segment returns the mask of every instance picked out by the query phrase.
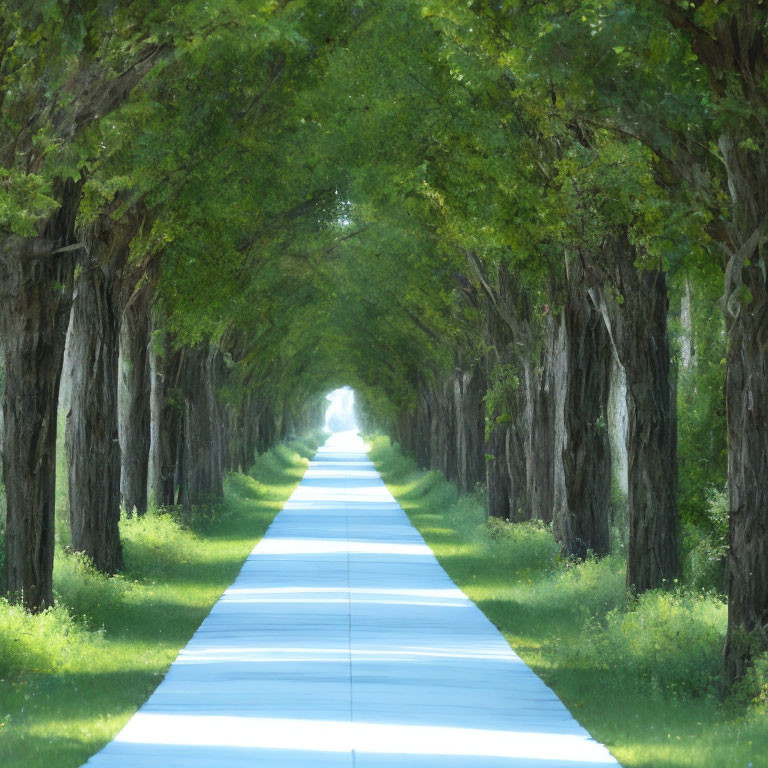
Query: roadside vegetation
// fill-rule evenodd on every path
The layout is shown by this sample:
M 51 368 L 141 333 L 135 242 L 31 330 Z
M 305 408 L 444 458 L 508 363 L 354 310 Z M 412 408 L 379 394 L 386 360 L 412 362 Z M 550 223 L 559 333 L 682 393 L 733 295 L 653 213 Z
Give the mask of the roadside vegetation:
M 386 437 L 373 438 L 371 456 L 389 488 L 457 585 L 483 610 L 525 662 L 553 688 L 577 719 L 626 766 L 634 768 L 698 768 L 705 766 L 744 768 L 768 764 L 768 656 L 761 657 L 750 674 L 725 701 L 720 699 L 720 688 L 728 609 L 720 593 L 674 584 L 667 589 L 647 591 L 637 598 L 627 598 L 624 558 L 620 555 L 576 561 L 563 558 L 549 527 L 539 522 L 508 523 L 486 518 L 482 489 L 463 495 L 437 471 L 424 471 Z
M 0 598 L 0 765 L 48 768 L 80 765 L 112 738 L 161 681 L 170 665 L 223 591 L 234 580 L 244 560 L 295 487 L 320 442 L 319 434 L 282 443 L 258 458 L 248 474 L 232 474 L 226 478 L 224 498 L 188 517 L 178 508 L 159 508 L 153 504 L 144 516 L 121 517 L 120 530 L 125 555 L 125 570 L 111 578 L 97 571 L 82 554 L 68 551 L 62 540 L 57 552 L 54 576 L 55 606 L 35 615 Z M 62 539 L 66 538 L 66 495 L 59 494 L 57 514 Z

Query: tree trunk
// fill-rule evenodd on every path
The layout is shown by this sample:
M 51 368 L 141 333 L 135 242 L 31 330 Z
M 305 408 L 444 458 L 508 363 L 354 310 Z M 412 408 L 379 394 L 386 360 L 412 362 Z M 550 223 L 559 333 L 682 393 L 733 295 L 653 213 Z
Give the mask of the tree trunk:
M 211 459 L 211 496 L 220 497 L 224 496 L 223 480 L 226 469 L 226 446 L 227 442 L 226 425 L 222 404 L 220 398 L 220 392 L 225 382 L 226 370 L 221 350 L 218 345 L 211 345 L 206 363 L 206 381 L 212 432 Z M 295 423 L 293 414 L 290 414 L 291 428 L 287 434 L 295 436 Z
M 459 372 L 455 380 L 454 394 L 455 398 L 456 430 L 456 442 L 457 486 L 460 492 L 471 492 L 477 484 L 485 479 L 484 438 L 485 410 L 483 398 L 485 394 L 485 382 L 480 366 L 475 365 L 473 370 Z
M 6 584 L 9 595 L 34 611 L 53 605 L 52 576 L 54 545 L 54 525 L 58 396 L 74 271 L 74 256 L 39 257 L 36 252 L 49 252 L 54 243 L 17 243 L 20 253 L 9 257 L 2 311 L 2 323 L 6 372 L 4 414 L 3 476 L 6 495 Z
M 507 464 L 506 448 L 507 425 L 498 424 L 493 426 L 486 444 L 487 457 L 486 466 L 486 482 L 487 514 L 488 518 L 496 518 L 506 520 L 510 520 L 510 477 Z
M 622 361 L 626 371 L 628 406 L 628 462 L 629 484 L 628 492 L 629 526 L 627 586 L 637 592 L 662 586 L 665 580 L 669 582 L 678 576 L 676 487 L 677 483 L 677 440 L 673 394 L 670 379 L 670 354 L 667 330 L 667 314 L 668 306 L 665 274 L 660 271 L 651 271 L 639 276 L 643 286 L 628 303 L 635 305 L 627 308 L 635 340 Z
M 628 513 L 629 527 L 627 571 L 627 587 L 638 594 L 673 581 L 678 576 L 676 486 L 677 482 L 677 438 L 667 322 L 668 306 L 666 275 L 661 269 L 635 267 L 637 254 L 625 236 L 610 245 L 615 284 L 623 298 L 621 306 L 603 291 L 598 300 L 626 375 L 627 397 Z
M 740 136 L 724 135 L 719 142 L 728 175 L 728 183 L 734 206 L 734 233 L 738 233 L 739 250 L 732 255 L 726 275 L 726 300 L 728 341 L 726 395 L 728 438 L 728 483 L 730 502 L 730 544 L 727 562 L 728 605 L 728 627 L 724 651 L 726 680 L 728 687 L 741 676 L 756 657 L 768 650 L 768 458 L 768 287 L 766 283 L 763 247 L 768 207 L 768 157 L 741 149 Z
M 426 469 L 432 467 L 432 458 L 430 454 L 430 433 L 431 417 L 429 395 L 426 386 L 422 383 L 417 392 L 417 403 L 416 410 L 414 415 L 416 444 L 415 449 L 416 456 L 419 466 Z
M 162 352 L 154 357 L 154 378 L 152 388 L 152 407 L 156 424 L 156 440 L 152 447 L 154 494 L 156 503 L 161 506 L 172 506 L 176 503 L 177 469 L 182 421 L 182 396 L 178 386 L 186 350 L 174 348 L 172 339 L 166 336 Z M 158 324 L 157 316 L 154 322 Z
M 726 678 L 730 683 L 742 676 L 751 662 L 768 648 L 768 470 L 768 363 L 765 347 L 768 343 L 768 297 L 762 277 L 757 275 L 750 281 L 751 303 L 742 307 L 737 317 L 730 319 L 727 379 L 728 477 L 730 504 L 730 543 L 727 574 L 728 592 L 728 629 L 725 650 Z
M 122 550 L 119 534 L 120 496 L 120 450 L 118 432 L 117 390 L 118 384 L 119 315 L 108 270 L 98 263 L 87 264 L 77 281 L 70 340 L 71 377 L 72 385 L 70 410 L 67 417 L 67 444 L 69 456 L 69 475 L 71 547 L 87 554 L 97 569 L 112 574 L 122 567 Z
M 550 523 L 553 518 L 555 483 L 555 431 L 556 423 L 555 408 L 556 392 L 554 346 L 557 329 L 553 320 L 549 317 L 544 330 L 543 347 L 538 361 L 534 355 L 523 361 L 526 401 L 523 421 L 526 474 L 526 517 Z M 549 457 L 545 462 L 541 457 Z
M 4 353 L 1 343 L 0 346 L 0 473 L 2 470 L 2 450 L 4 427 L 4 422 L 3 405 L 5 401 L 5 368 Z M 5 579 L 5 573 L 0 574 L 0 578 Z M 0 482 L 2 482 L 2 477 L 0 477 Z M 2 589 L 0 587 L 0 593 L 2 593 Z
M 262 416 L 263 405 L 257 390 L 251 389 L 239 413 L 238 418 L 241 424 L 242 442 L 238 450 L 237 455 L 240 471 L 248 473 L 259 451 L 260 439 L 260 423 Z
M 149 357 L 151 288 L 148 284 L 141 288 L 124 311 L 120 331 L 122 359 L 122 396 L 120 426 L 121 464 L 120 488 L 123 502 L 128 513 L 144 514 L 147 509 L 147 498 L 150 443 L 150 413 L 151 387 Z
M 181 474 L 183 479 L 179 492 L 181 503 L 188 509 L 207 504 L 223 495 L 223 472 L 220 447 L 221 439 L 218 402 L 216 393 L 217 373 L 217 352 L 203 344 L 187 352 L 181 384 L 184 393 L 182 469 Z
M 556 347 L 558 326 L 553 317 L 547 317 L 544 351 L 541 357 L 541 368 L 538 373 L 531 369 L 532 376 L 530 394 L 531 400 L 530 415 L 531 419 L 529 449 L 527 460 L 528 487 L 527 492 L 532 517 L 540 519 L 546 523 L 552 522 L 555 504 L 555 487 L 556 463 L 562 459 L 555 454 L 556 430 L 556 404 L 558 383 L 556 377 Z
M 552 457 L 553 469 L 553 529 L 557 537 L 558 526 L 562 526 L 562 518 L 569 515 L 563 457 L 563 453 L 566 441 L 565 404 L 566 399 L 568 358 L 566 336 L 564 311 L 557 320 L 553 342 L 553 366 L 554 404 L 553 453 Z
M 74 243 L 73 225 L 79 198 L 79 185 L 68 183 L 58 189 L 61 206 L 42 229 L 40 237 L 27 239 L 12 237 L 5 238 L 0 256 L 0 329 L 4 346 L 6 379 L 4 404 L 3 471 L 6 495 L 6 585 L 9 595 L 31 610 L 41 610 L 53 604 L 52 583 L 54 533 L 57 409 L 65 340 L 71 304 L 75 259 L 73 252 L 52 253 Z
M 662 8 L 673 27 L 684 29 L 699 62 L 708 70 L 711 101 L 731 116 L 718 144 L 724 164 L 732 207 L 732 221 L 724 222 L 718 210 L 713 211 L 714 235 L 729 255 L 725 284 L 728 336 L 726 400 L 728 433 L 728 483 L 730 499 L 730 545 L 728 559 L 728 629 L 724 652 L 727 688 L 744 673 L 751 661 L 768 647 L 768 476 L 768 358 L 768 297 L 766 293 L 764 241 L 768 222 L 768 154 L 765 141 L 764 115 L 768 101 L 765 74 L 768 63 L 767 10 L 763 3 L 735 3 L 707 29 L 691 22 L 691 17 L 676 4 L 668 1 Z M 735 113 L 733 103 L 739 103 L 740 109 Z
M 135 206 L 116 219 L 112 214 L 121 204 L 117 198 L 110 204 L 110 211 L 102 214 L 83 233 L 86 248 L 74 301 L 70 342 L 70 357 L 72 361 L 71 402 L 67 422 L 69 457 L 70 516 L 73 549 L 87 553 L 97 569 L 111 574 L 122 567 L 122 549 L 119 536 L 120 498 L 120 453 L 118 399 L 120 321 L 127 298 L 132 295 L 143 270 L 128 268 L 128 253 L 131 240 L 140 226 L 143 210 Z
M 602 315 L 594 309 L 587 292 L 579 264 L 574 264 L 570 271 L 567 297 L 564 312 L 566 339 L 566 389 L 564 409 L 566 440 L 562 453 L 566 493 L 566 514 L 558 517 L 555 533 L 567 555 L 583 559 L 591 552 L 599 556 L 608 554 L 610 546 L 610 500 L 611 458 L 607 414 L 612 356 L 610 341 Z
M 447 479 L 455 479 L 456 449 L 456 441 L 454 433 L 456 419 L 454 411 L 455 405 L 453 394 L 453 381 L 434 382 L 429 389 L 430 413 L 430 445 L 429 449 L 430 457 L 430 466 L 442 472 Z
M 526 457 L 526 427 L 522 419 L 521 393 L 517 393 L 516 397 L 518 410 L 505 431 L 505 447 L 506 467 L 509 479 L 509 497 L 510 519 L 514 522 L 522 522 L 532 519 L 527 495 L 528 487 L 528 481 Z
M 240 450 L 238 454 L 238 462 L 240 471 L 245 474 L 249 471 L 254 462 L 257 444 L 258 434 L 258 414 L 255 401 L 253 397 L 249 396 L 243 409 L 240 416 L 243 438 Z
M 272 406 L 268 399 L 264 403 L 259 419 L 258 442 L 258 450 L 259 454 L 263 454 L 272 448 L 276 442 L 276 435 L 277 427 Z

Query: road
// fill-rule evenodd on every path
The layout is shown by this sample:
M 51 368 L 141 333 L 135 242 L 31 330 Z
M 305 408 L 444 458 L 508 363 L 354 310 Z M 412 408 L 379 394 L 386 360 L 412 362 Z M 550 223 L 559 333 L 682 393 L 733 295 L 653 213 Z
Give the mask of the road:
M 592 740 L 550 689 L 520 659 L 479 609 L 455 586 L 385 486 L 355 434 L 341 433 L 332 436 L 312 461 L 302 481 L 244 565 L 236 581 L 221 597 L 151 697 L 112 742 L 86 764 L 91 768 L 217 768 L 221 766 L 259 768 L 589 768 L 617 764 L 605 747 Z

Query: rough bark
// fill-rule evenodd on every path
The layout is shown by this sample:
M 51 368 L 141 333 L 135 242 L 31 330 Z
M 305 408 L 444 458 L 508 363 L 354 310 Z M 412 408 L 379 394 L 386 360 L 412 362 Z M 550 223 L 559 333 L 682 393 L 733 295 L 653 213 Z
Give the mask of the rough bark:
M 501 467 L 490 466 L 486 481 L 501 483 L 498 489 L 488 488 L 489 500 L 500 499 L 501 493 L 509 493 L 507 513 L 512 521 L 522 521 L 537 517 L 550 519 L 554 495 L 554 469 L 551 463 L 540 460 L 542 450 L 551 458 L 555 425 L 549 365 L 553 362 L 548 354 L 545 336 L 546 322 L 538 310 L 534 310 L 530 298 L 515 279 L 505 262 L 498 266 L 492 279 L 480 260 L 473 256 L 469 260 L 485 295 L 482 302 L 483 331 L 489 352 L 486 356 L 485 367 L 489 380 L 499 371 L 503 371 L 506 400 L 498 413 L 488 413 L 490 419 L 505 418 L 505 427 L 494 424 L 492 455 L 502 457 L 508 477 L 502 480 L 500 473 Z M 499 500 L 489 507 L 489 515 L 496 516 L 504 507 Z M 498 442 L 503 439 L 503 448 Z
M 553 340 L 553 351 L 554 417 L 553 440 L 553 527 L 556 531 L 561 516 L 568 515 L 567 497 L 563 459 L 563 452 L 566 440 L 565 408 L 567 373 L 567 350 L 564 313 L 561 312 L 556 322 L 555 334 Z
M 728 606 L 728 629 L 725 650 L 726 678 L 730 683 L 742 676 L 750 663 L 768 648 L 768 471 L 768 357 L 765 352 L 768 341 L 768 298 L 762 278 L 758 276 L 752 286 L 752 302 L 730 321 L 727 383 L 728 467 L 730 506 L 730 545 L 727 566 Z
M 584 559 L 590 552 L 600 556 L 608 554 L 610 546 L 610 501 L 611 457 L 607 418 L 612 352 L 609 338 L 602 315 L 594 307 L 588 295 L 580 265 L 574 264 L 570 270 L 564 317 L 567 361 L 564 411 L 566 443 L 562 450 L 562 457 L 566 495 L 566 513 L 558 516 L 555 533 L 566 555 Z
M 149 355 L 151 317 L 151 288 L 148 282 L 133 297 L 123 312 L 120 334 L 120 341 L 122 364 L 122 393 L 120 415 L 120 437 L 121 457 L 120 490 L 124 505 L 128 513 L 144 514 L 147 508 L 150 437 L 151 385 Z
M 555 453 L 557 384 L 556 373 L 556 343 L 558 328 L 553 317 L 548 317 L 546 323 L 544 348 L 541 357 L 541 365 L 539 370 L 532 369 L 531 384 L 529 393 L 531 426 L 526 470 L 527 474 L 527 492 L 532 517 L 543 520 L 546 524 L 552 522 L 555 505 L 555 486 L 556 464 L 562 459 Z
M 416 403 L 411 412 L 404 413 L 401 418 L 404 425 L 403 435 L 405 442 L 406 448 L 414 457 L 419 466 L 424 469 L 431 468 L 433 460 L 430 450 L 431 415 L 430 396 L 427 385 L 422 381 L 416 386 Z
M 697 362 L 696 351 L 694 344 L 693 335 L 692 304 L 692 294 L 690 280 L 686 279 L 684 283 L 684 288 L 681 300 L 680 322 L 681 326 L 681 331 L 679 339 L 680 347 L 680 363 L 683 369 L 688 369 L 696 366 Z
M 454 409 L 456 420 L 456 480 L 459 491 L 465 492 L 472 491 L 477 483 L 482 482 L 485 477 L 485 454 L 484 445 L 485 411 L 484 403 L 485 387 L 485 379 L 480 365 L 470 370 L 460 370 L 457 374 L 454 385 Z
M 524 398 L 523 393 L 518 392 L 513 419 L 505 431 L 505 452 L 507 475 L 508 473 L 510 518 L 514 522 L 522 522 L 531 519 L 529 500 L 527 495 L 528 487 L 527 461 L 526 450 L 527 426 L 524 421 L 522 413 L 523 409 L 522 402 Z
M 3 404 L 5 400 L 5 371 L 4 352 L 0 343 L 0 473 L 2 470 L 2 460 L 4 424 Z M 2 573 L 0 577 L 4 580 L 6 574 Z M 0 482 L 2 482 L 2 478 L 0 476 Z
M 507 428 L 503 425 L 495 425 L 486 442 L 487 459 L 486 466 L 486 481 L 487 513 L 488 517 L 509 520 L 511 516 L 510 503 L 510 477 L 507 465 L 506 446 Z
M 429 451 L 431 468 L 439 470 L 450 480 L 456 478 L 456 441 L 454 433 L 456 420 L 455 409 L 455 403 L 453 395 L 454 382 L 448 379 L 433 383 L 429 389 L 430 414 Z
M 0 257 L 0 329 L 4 346 L 6 379 L 4 407 L 3 472 L 6 494 L 6 585 L 10 596 L 32 610 L 44 609 L 53 603 L 52 580 L 54 533 L 56 438 L 58 398 L 66 331 L 70 312 L 75 260 L 73 251 L 59 251 L 74 243 L 74 219 L 79 198 L 79 185 L 67 184 L 57 189 L 61 207 L 41 229 L 39 237 L 26 239 L 11 237 L 5 239 Z
M 2 305 L 0 312 L 0 328 L 5 339 L 7 382 L 3 457 L 7 499 L 7 588 L 30 609 L 37 610 L 52 604 L 52 573 L 55 475 L 55 447 L 58 398 L 65 337 L 74 278 L 74 254 L 77 247 L 74 225 L 82 182 L 57 180 L 53 183 L 53 194 L 60 207 L 37 227 L 37 235 L 29 238 L 4 237 L 0 249 Z M 2 152 L 7 164 L 16 163 L 23 154 L 26 172 L 39 172 L 46 154 L 36 140 L 41 128 L 40 115 L 47 115 L 49 132 L 65 148 L 91 124 L 124 102 L 138 83 L 171 48 L 153 42 L 143 47 L 132 62 L 127 62 L 115 76 L 93 59 L 93 66 L 77 66 L 67 83 L 68 103 L 52 111 L 46 107 L 50 94 L 44 89 L 17 103 L 29 111 L 20 117 L 23 129 L 3 137 Z
M 154 494 L 156 503 L 161 506 L 172 506 L 176 503 L 177 469 L 183 401 L 179 386 L 179 382 L 186 350 L 175 348 L 171 337 L 166 335 L 162 352 L 154 357 L 154 379 L 152 385 L 152 409 L 154 414 L 156 438 L 152 447 Z M 161 323 L 156 314 L 153 322 L 156 327 Z
M 221 383 L 220 354 L 216 348 L 200 345 L 186 352 L 184 363 L 184 368 L 180 383 L 184 399 L 182 423 L 183 444 L 180 452 L 179 491 L 179 502 L 187 509 L 206 504 L 223 495 L 223 475 L 221 419 L 216 386 Z
M 768 288 L 765 275 L 765 258 L 761 251 L 768 222 L 768 158 L 763 154 L 756 158 L 741 148 L 737 136 L 723 135 L 719 143 L 728 175 L 728 183 L 734 205 L 734 228 L 740 247 L 731 257 L 726 274 L 726 317 L 728 340 L 726 394 L 728 441 L 728 483 L 730 502 L 730 544 L 727 563 L 728 607 L 728 627 L 724 653 L 727 686 L 741 677 L 755 658 L 768 649 L 768 481 L 768 309 Z
M 629 521 L 627 587 L 636 593 L 660 587 L 678 576 L 676 487 L 677 479 L 677 438 L 667 322 L 668 302 L 665 272 L 651 267 L 640 268 L 636 265 L 637 253 L 623 236 L 612 242 L 610 255 L 614 284 L 622 296 L 622 304 L 617 304 L 605 291 L 593 291 L 592 295 L 604 315 L 620 361 L 625 369 L 627 392 L 628 517 Z
M 133 207 L 117 219 L 110 213 L 101 214 L 82 234 L 86 246 L 76 287 L 69 344 L 72 364 L 70 408 L 67 419 L 67 440 L 69 452 L 70 517 L 73 549 L 86 553 L 98 569 L 112 574 L 122 566 L 122 550 L 119 537 L 120 495 L 120 447 L 118 419 L 119 344 L 121 318 L 125 306 L 144 270 L 141 266 L 131 267 L 128 262 L 129 245 L 141 222 L 144 209 Z M 117 198 L 109 208 L 117 210 L 120 202 Z
M 211 345 L 206 363 L 207 373 L 206 379 L 208 400 L 212 426 L 212 440 L 210 461 L 212 478 L 211 494 L 218 497 L 224 496 L 223 480 L 226 469 L 226 447 L 227 443 L 226 422 L 220 397 L 220 393 L 226 379 L 226 368 L 220 347 L 216 345 Z M 286 429 L 286 435 L 295 435 L 295 422 L 292 413 L 290 418 L 290 430 Z
M 72 392 L 66 432 L 69 458 L 69 486 L 71 545 L 75 551 L 85 552 L 98 570 L 114 574 L 122 565 L 122 551 L 119 534 L 120 497 L 119 493 L 120 457 L 117 404 L 119 313 L 108 272 L 97 263 L 87 265 L 77 280 L 71 327 L 70 348 Z
M 228 438 L 227 462 L 229 470 L 247 473 L 254 461 L 258 437 L 258 414 L 256 397 L 249 391 L 237 405 L 230 405 L 226 410 L 228 426 L 227 430 Z
M 634 337 L 635 343 L 625 350 L 622 361 L 626 372 L 628 405 L 628 466 L 629 482 L 628 495 L 629 527 L 627 585 L 638 592 L 662 586 L 665 580 L 670 583 L 678 575 L 676 486 L 677 482 L 677 441 L 674 403 L 670 377 L 670 354 L 667 330 L 667 299 L 665 274 L 660 271 L 650 271 L 638 277 L 643 286 L 627 303 L 628 320 L 634 331 L 630 336 L 625 328 L 625 340 Z

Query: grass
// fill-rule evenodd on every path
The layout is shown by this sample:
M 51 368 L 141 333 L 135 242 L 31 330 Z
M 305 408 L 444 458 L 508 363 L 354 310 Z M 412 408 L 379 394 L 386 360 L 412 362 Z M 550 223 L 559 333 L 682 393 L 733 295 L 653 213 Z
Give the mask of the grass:
M 717 594 L 690 591 L 672 584 L 670 591 L 650 593 L 629 602 L 624 589 L 625 567 L 619 556 L 571 564 L 560 559 L 551 531 L 541 524 L 486 524 L 481 493 L 460 496 L 440 473 L 422 471 L 385 438 L 373 439 L 371 455 L 386 483 L 457 585 L 480 607 L 529 666 L 557 693 L 577 719 L 628 768 L 755 768 L 768 765 L 768 658 L 762 659 L 756 672 L 729 701 L 719 701 L 718 690 L 727 607 Z
M 199 519 L 182 521 L 178 515 L 154 509 L 142 518 L 123 518 L 121 525 L 126 564 L 125 573 L 110 579 L 94 571 L 83 557 L 66 554 L 62 547 L 67 538 L 65 521 L 66 495 L 62 492 L 58 506 L 60 532 L 54 579 L 58 605 L 53 609 L 34 617 L 0 600 L 0 765 L 9 768 L 61 768 L 78 766 L 114 736 L 162 679 L 181 647 L 186 643 L 224 589 L 234 580 L 243 562 L 297 484 L 320 440 L 310 438 L 281 445 L 258 459 L 250 474 L 228 477 L 224 501 Z

